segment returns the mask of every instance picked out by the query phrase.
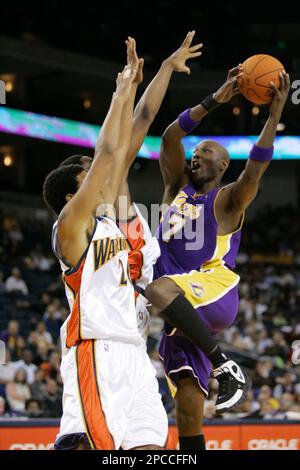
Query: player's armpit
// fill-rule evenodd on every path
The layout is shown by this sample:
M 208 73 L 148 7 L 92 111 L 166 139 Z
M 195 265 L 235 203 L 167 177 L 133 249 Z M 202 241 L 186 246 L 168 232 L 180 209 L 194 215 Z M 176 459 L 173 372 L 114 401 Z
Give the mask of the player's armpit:
M 70 209 L 70 213 L 66 215 L 63 210 L 59 217 L 57 225 L 57 245 L 59 248 L 59 255 L 69 267 L 75 267 L 88 247 L 90 241 L 95 227 L 96 220 L 92 215 L 87 224 L 78 219 L 76 222 L 76 214 L 72 214 L 72 209 Z
M 254 199 L 258 193 L 260 181 L 270 162 L 257 162 L 249 159 L 244 170 L 239 177 L 237 181 L 228 185 L 221 191 L 216 204 L 220 209 L 222 211 L 233 213 L 242 213 Z
M 62 258 L 68 261 L 69 266 L 75 266 L 85 250 L 88 244 L 89 236 L 93 229 L 95 219 L 94 216 L 97 208 L 103 204 L 114 204 L 114 199 L 109 185 L 110 181 L 109 175 L 113 167 L 114 157 L 108 152 L 105 153 L 103 148 L 100 155 L 95 159 L 89 172 L 87 174 L 84 170 L 77 176 L 78 186 L 78 191 L 73 195 L 67 195 L 68 202 L 64 207 L 58 218 L 57 232 L 58 240 Z M 101 190 L 99 190 L 99 180 Z
M 235 221 L 238 221 L 243 213 L 256 196 L 259 188 L 258 181 L 247 181 L 242 174 L 237 182 L 228 185 L 221 190 L 216 200 L 215 207 L 216 219 L 222 223 L 228 221 L 232 221 L 235 226 Z M 232 230 L 236 229 L 233 226 Z

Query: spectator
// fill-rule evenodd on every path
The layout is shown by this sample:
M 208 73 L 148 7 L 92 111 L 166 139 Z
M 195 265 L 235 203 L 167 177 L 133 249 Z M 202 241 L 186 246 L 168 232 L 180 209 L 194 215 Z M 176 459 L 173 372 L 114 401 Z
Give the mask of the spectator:
M 284 335 L 279 331 L 277 331 L 273 333 L 273 340 L 271 345 L 265 351 L 267 355 L 274 356 L 278 356 L 285 360 L 288 358 L 289 352 L 289 348 L 284 338 Z
M 26 340 L 21 336 L 20 336 L 17 338 L 15 352 L 13 356 L 13 357 L 16 361 L 22 358 L 23 356 L 24 351 L 26 347 Z
M 34 377 L 37 367 L 33 362 L 33 354 L 31 350 L 27 349 L 25 349 L 23 353 L 23 359 L 20 360 L 15 363 L 15 367 L 19 369 L 24 369 L 26 373 L 27 378 L 27 382 L 30 386 L 34 381 Z
M 62 413 L 62 395 L 55 380 L 49 378 L 46 383 L 45 393 L 43 401 L 44 417 L 61 417 Z
M 35 399 L 32 398 L 32 399 L 27 400 L 25 406 L 25 415 L 29 418 L 42 418 L 43 416 L 43 411 L 41 406 L 41 402 L 39 400 Z
M 49 252 L 47 256 L 43 253 L 43 248 L 41 244 L 39 244 L 41 243 L 37 244 L 34 250 L 31 254 L 32 264 L 33 268 L 43 271 L 50 271 L 55 261 L 54 262 L 53 256 L 49 255 Z
M 8 383 L 13 381 L 15 375 L 16 369 L 15 364 L 17 363 L 11 362 L 11 354 L 9 350 L 10 349 L 6 349 L 6 360 L 5 364 L 0 365 L 0 395 L 4 393 L 2 390 L 1 385 L 5 385 Z
M 18 359 L 18 354 L 20 347 L 20 342 L 18 342 L 18 338 L 22 338 L 19 334 L 19 324 L 16 320 L 13 320 L 9 321 L 7 330 L 3 331 L 0 336 L 0 339 L 6 343 L 6 347 L 11 351 L 12 359 Z
M 37 334 L 36 341 L 45 340 L 49 345 L 53 343 L 52 337 L 50 333 L 47 330 L 45 323 L 42 321 L 41 321 L 37 323 L 36 330 Z
M 42 402 L 43 398 L 44 398 L 45 388 L 45 373 L 43 369 L 39 368 L 37 368 L 35 372 L 34 380 L 32 384 L 30 385 L 31 397 Z
M 15 415 L 14 413 L 9 411 L 8 408 L 7 403 L 4 397 L 0 396 L 0 421 L 1 423 L 1 418 L 4 419 L 6 419 L 14 416 Z
M 12 269 L 10 278 L 8 277 L 5 284 L 6 292 L 12 294 L 17 294 L 15 293 L 23 294 L 24 296 L 28 295 L 28 289 L 25 282 L 21 277 L 21 273 L 19 269 L 19 268 L 16 267 Z
M 43 319 L 46 326 L 47 330 L 51 335 L 55 343 L 58 339 L 60 335 L 60 330 L 62 323 L 58 316 L 57 304 L 51 303 L 47 308 Z
M 273 369 L 273 364 L 272 360 L 268 359 L 261 359 L 257 364 L 252 378 L 253 382 L 253 387 L 255 388 L 259 388 L 264 385 L 272 386 L 273 382 L 272 378 L 271 373 Z
M 52 351 L 50 354 L 49 361 L 50 366 L 48 374 L 50 378 L 51 378 L 57 381 L 58 377 L 58 376 L 60 373 L 61 356 L 60 352 L 56 351 Z
M 293 406 L 295 403 L 295 398 L 294 394 L 287 392 L 280 397 L 280 404 L 281 410 L 286 411 L 290 411 Z
M 26 372 L 22 369 L 18 369 L 15 375 L 14 381 L 7 384 L 6 387 L 6 394 L 7 400 L 12 411 L 20 412 L 24 412 L 25 408 L 25 403 L 31 396 L 29 387 L 26 381 Z
M 44 340 L 40 340 L 37 344 L 37 350 L 35 362 L 37 365 L 41 367 L 48 372 L 50 368 L 49 359 L 49 344 Z

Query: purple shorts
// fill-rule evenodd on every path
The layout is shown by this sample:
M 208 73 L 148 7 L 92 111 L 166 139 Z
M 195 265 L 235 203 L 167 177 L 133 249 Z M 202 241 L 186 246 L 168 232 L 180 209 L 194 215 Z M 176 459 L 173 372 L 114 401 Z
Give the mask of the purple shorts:
M 179 330 L 174 335 L 170 336 L 164 333 L 160 343 L 159 350 L 160 355 L 163 360 L 165 372 L 172 382 L 178 387 L 179 378 L 184 374 L 190 374 L 196 378 L 200 387 L 207 396 L 208 392 L 208 384 L 212 367 L 211 363 L 202 351 L 185 337 Z M 214 335 L 229 327 L 234 321 L 238 312 L 238 288 L 237 286 L 232 289 L 220 299 L 208 305 L 196 309 L 198 313 L 211 330 Z

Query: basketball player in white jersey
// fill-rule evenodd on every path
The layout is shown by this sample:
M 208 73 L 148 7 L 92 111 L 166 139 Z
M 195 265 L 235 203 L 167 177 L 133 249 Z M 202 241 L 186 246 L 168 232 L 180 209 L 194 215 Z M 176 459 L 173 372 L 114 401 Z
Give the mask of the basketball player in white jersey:
M 119 194 L 115 204 L 117 223 L 125 235 L 130 246 L 129 258 L 130 274 L 135 286 L 136 311 L 139 331 L 142 337 L 146 337 L 149 325 L 149 314 L 147 309 L 148 301 L 141 293 L 153 279 L 153 266 L 161 253 L 156 238 L 152 236 L 148 223 L 142 215 L 136 204 L 132 202 L 127 180 L 128 172 L 127 170 L 120 187 Z M 181 46 L 164 61 L 156 75 L 146 89 L 135 108 L 132 123 L 132 135 L 128 153 L 126 158 L 129 169 L 142 145 L 146 135 L 159 110 L 166 93 L 173 71 L 191 73 L 186 64 L 187 59 L 199 57 L 202 44 L 190 46 L 194 36 L 194 32 L 189 32 Z M 127 64 L 132 63 L 138 70 L 133 85 L 138 86 L 143 80 L 142 68 L 143 60 L 138 58 L 134 39 L 130 37 L 126 40 L 127 50 Z M 80 164 L 87 172 L 92 164 L 92 158 L 81 155 L 74 155 L 61 162 L 60 167 L 72 164 Z M 134 93 L 134 86 L 131 92 Z
M 88 173 L 77 164 L 56 169 L 47 176 L 44 185 L 44 200 L 59 215 L 55 232 L 55 250 L 60 259 L 67 295 L 71 310 L 66 326 L 66 335 L 62 366 L 62 375 L 64 384 L 63 411 L 60 429 L 55 448 L 60 449 L 72 449 L 85 448 L 106 450 L 117 449 L 159 449 L 165 445 L 167 437 L 167 417 L 162 404 L 151 362 L 141 346 L 141 338 L 138 332 L 135 310 L 133 286 L 128 275 L 128 242 L 114 221 L 107 216 L 95 218 L 96 209 L 101 205 L 114 205 L 123 176 L 127 172 L 126 159 L 130 141 L 133 106 L 135 94 L 133 90 L 137 68 L 130 64 L 118 77 L 116 90 L 96 145 L 94 160 Z
M 159 108 L 166 91 L 171 75 L 174 70 L 181 72 L 190 72 L 184 63 L 187 59 L 200 55 L 195 50 L 202 46 L 195 46 L 190 50 L 190 44 L 192 37 L 190 32 L 182 46 L 163 63 L 160 70 L 147 89 L 136 108 L 133 124 L 133 134 L 127 158 L 127 170 L 123 174 L 127 176 L 128 169 L 143 141 L 145 135 Z M 129 428 L 127 439 L 123 439 L 121 448 L 143 448 L 139 445 L 149 442 L 153 444 L 151 448 L 156 448 L 163 445 L 162 437 L 165 426 L 165 413 L 162 409 L 160 397 L 157 390 L 157 383 L 154 377 L 153 368 L 147 367 L 145 371 L 138 396 L 135 402 L 135 406 L 131 406 L 132 424 Z M 152 237 L 149 227 L 135 206 L 133 218 L 126 222 L 126 226 L 121 225 L 128 238 L 130 233 L 134 233 L 132 225 L 140 225 L 137 231 L 141 236 L 133 238 L 130 255 L 130 272 L 133 279 L 143 288 L 152 280 L 153 264 L 159 254 L 156 240 Z M 79 440 L 83 438 L 83 444 L 89 440 L 89 446 L 94 447 L 89 438 L 89 433 L 72 433 L 61 429 L 55 448 L 77 448 Z M 129 53 L 129 62 L 133 63 L 138 69 L 131 91 L 131 98 L 134 102 L 135 91 L 142 78 L 142 61 L 137 58 L 134 41 L 130 38 L 127 45 Z M 144 298 L 138 294 L 136 301 L 136 307 L 138 315 L 138 324 L 141 336 L 145 337 L 145 331 L 147 327 L 147 312 Z M 68 349 L 63 345 L 68 343 L 67 325 L 69 330 L 69 319 L 62 329 L 62 344 L 63 354 L 62 373 L 65 378 L 64 382 L 70 382 L 67 377 L 70 354 Z M 73 273 L 66 270 L 65 281 L 70 281 L 71 275 L 74 280 L 73 284 L 78 283 L 78 270 Z M 129 195 L 126 178 L 124 178 L 120 192 L 124 195 Z M 87 170 L 91 164 L 89 157 L 82 157 L 81 163 Z M 67 294 L 73 312 L 74 306 L 73 296 L 67 287 Z M 56 234 L 56 227 L 54 233 L 54 245 L 55 251 L 59 251 Z M 71 174 L 77 165 L 65 169 L 65 173 Z M 148 392 L 142 392 L 143 383 Z M 142 345 L 143 352 L 145 352 L 145 341 Z M 72 422 L 67 418 L 62 423 Z M 63 271 L 68 267 L 62 263 Z M 64 164 L 75 162 L 65 160 Z M 130 206 L 130 198 L 125 202 Z M 110 393 L 113 395 L 114 391 L 112 386 Z M 64 192 L 66 187 L 64 179 Z M 74 192 L 74 187 L 69 190 Z M 130 374 L 130 368 L 126 371 Z M 152 426 L 152 432 L 148 431 Z M 136 428 L 136 435 L 133 433 Z M 103 386 L 101 396 L 103 396 Z

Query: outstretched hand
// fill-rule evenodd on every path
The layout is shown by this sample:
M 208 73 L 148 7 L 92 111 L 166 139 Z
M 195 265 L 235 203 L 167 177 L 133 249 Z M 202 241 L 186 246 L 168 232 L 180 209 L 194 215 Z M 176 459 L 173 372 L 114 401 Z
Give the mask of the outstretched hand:
M 273 93 L 273 97 L 272 102 L 270 108 L 270 115 L 278 119 L 279 120 L 288 97 L 290 86 L 290 81 L 289 74 L 284 71 L 279 72 L 280 82 L 280 86 L 278 89 L 275 85 L 274 82 L 270 81 L 270 86 L 272 87 Z
M 143 71 L 144 59 L 138 57 L 136 50 L 136 43 L 135 39 L 129 36 L 128 37 L 128 38 L 125 42 L 127 49 L 127 65 L 130 66 L 134 67 L 136 70 L 136 75 L 133 82 L 137 84 L 138 85 L 142 82 L 143 78 Z
M 168 63 L 172 66 L 173 70 L 177 72 L 183 72 L 189 74 L 191 73 L 190 68 L 185 64 L 188 59 L 199 57 L 203 53 L 199 49 L 203 48 L 203 44 L 201 43 L 191 46 L 195 33 L 195 31 L 190 31 L 187 35 L 182 44 L 180 48 L 173 53 L 166 61 Z

